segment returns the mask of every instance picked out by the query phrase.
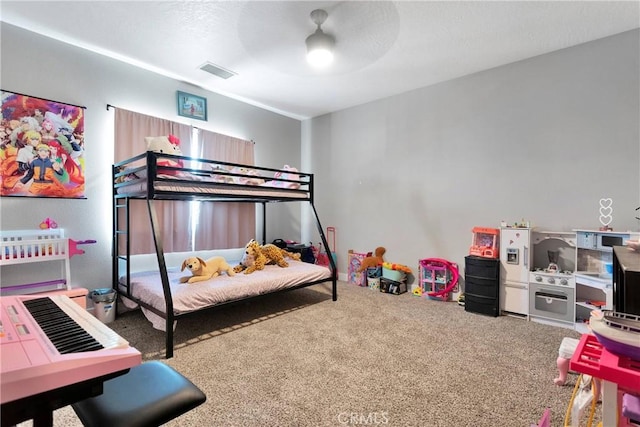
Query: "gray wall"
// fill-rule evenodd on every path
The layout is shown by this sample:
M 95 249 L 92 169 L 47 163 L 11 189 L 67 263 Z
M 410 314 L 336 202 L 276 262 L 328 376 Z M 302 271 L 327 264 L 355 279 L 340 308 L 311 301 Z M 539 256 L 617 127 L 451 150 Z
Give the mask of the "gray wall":
M 256 162 L 266 167 L 281 167 L 285 164 L 300 166 L 300 121 L 292 119 L 185 84 L 24 30 L 1 22 L 1 89 L 88 107 L 85 112 L 86 168 L 86 200 L 13 198 L 0 198 L 0 226 L 1 230 L 34 229 L 46 217 L 53 217 L 69 236 L 75 240 L 96 239 L 98 244 L 81 247 L 87 252 L 71 259 L 72 284 L 90 289 L 111 286 L 111 165 L 113 161 L 113 110 L 107 111 L 107 104 L 150 115 L 190 124 L 213 131 L 255 141 Z M 208 98 L 209 122 L 185 119 L 176 115 L 176 93 L 177 89 Z M 268 218 L 270 235 L 279 236 L 299 233 L 299 229 L 292 232 L 289 226 L 299 224 L 299 206 L 276 206 Z M 3 267 L 1 280 L 4 285 L 36 281 L 30 273 L 23 280 L 13 267 Z M 53 268 L 58 271 L 56 266 L 29 265 L 28 270 L 47 270 Z
M 306 121 L 303 125 L 304 160 L 317 175 L 317 200 L 324 225 L 337 227 L 339 264 L 345 273 L 347 249 L 366 252 L 380 245 L 387 247 L 387 260 L 416 268 L 418 259 L 430 257 L 446 258 L 462 265 L 472 239 L 473 226 L 498 227 L 502 219 L 510 223 L 524 219 L 543 230 L 568 231 L 577 228 L 598 229 L 600 198 L 613 198 L 613 229 L 639 231 L 636 207 L 640 206 L 639 66 L 640 32 L 636 30 L 533 58 Z M 315 240 L 311 228 L 306 231 Z
M 526 219 L 539 228 L 557 231 L 598 227 L 599 198 L 608 197 L 614 199 L 614 229 L 639 231 L 634 209 L 640 205 L 639 64 L 640 32 L 636 30 L 313 119 L 300 122 L 247 105 L 2 23 L 1 70 L 2 88 L 89 107 L 86 112 L 87 200 L 0 199 L 1 229 L 34 228 L 46 215 L 55 218 L 74 239 L 97 239 L 99 244 L 88 247 L 86 255 L 72 258 L 72 282 L 91 288 L 108 286 L 110 274 L 111 225 L 110 168 L 113 158 L 112 112 L 105 110 L 106 103 L 151 115 L 179 120 L 175 115 L 175 90 L 182 90 L 208 97 L 210 122 L 193 122 L 196 126 L 256 141 L 256 162 L 273 168 L 288 163 L 317 175 L 316 205 L 323 227 L 336 226 L 340 273 L 346 272 L 346 250 L 369 251 L 379 245 L 388 247 L 387 260 L 416 267 L 418 258 L 441 257 L 462 264 L 472 238 L 473 226 L 498 226 L 501 220 L 512 222 Z M 300 226 L 303 241 L 319 241 L 307 208 L 300 217 L 296 204 L 279 206 L 269 216 L 269 237 L 296 238 Z

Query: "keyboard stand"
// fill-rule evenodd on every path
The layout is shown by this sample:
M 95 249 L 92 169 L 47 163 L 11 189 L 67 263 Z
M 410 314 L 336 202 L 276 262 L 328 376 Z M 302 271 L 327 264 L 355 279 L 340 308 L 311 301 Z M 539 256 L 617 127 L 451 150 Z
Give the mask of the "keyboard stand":
M 9 427 L 33 418 L 33 427 L 53 427 L 53 411 L 88 398 L 97 396 L 103 393 L 103 383 L 108 380 L 128 373 L 129 369 L 90 379 L 80 382 L 19 399 L 2 404 L 0 408 L 1 415 L 1 427 Z

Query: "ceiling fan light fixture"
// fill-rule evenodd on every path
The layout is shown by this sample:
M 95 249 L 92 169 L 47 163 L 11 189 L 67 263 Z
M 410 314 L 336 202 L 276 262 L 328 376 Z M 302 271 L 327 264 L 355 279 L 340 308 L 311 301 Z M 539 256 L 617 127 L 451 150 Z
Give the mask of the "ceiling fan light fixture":
M 319 28 L 315 33 L 306 38 L 307 52 L 307 60 L 311 65 L 321 67 L 328 66 L 333 60 L 333 47 L 335 43 L 333 37 L 326 34 Z
M 335 38 L 323 32 L 320 25 L 325 21 L 328 16 L 327 12 L 320 9 L 315 9 L 310 15 L 313 22 L 318 26 L 314 33 L 307 37 L 306 41 L 307 51 L 307 60 L 310 65 L 317 67 L 327 67 L 333 60 L 333 48 L 335 44 Z

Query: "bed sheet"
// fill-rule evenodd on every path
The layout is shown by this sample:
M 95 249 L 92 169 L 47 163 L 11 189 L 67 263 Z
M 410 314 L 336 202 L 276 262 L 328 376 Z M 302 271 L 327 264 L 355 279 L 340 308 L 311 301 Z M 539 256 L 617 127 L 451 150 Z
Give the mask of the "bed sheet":
M 178 178 L 184 180 L 180 182 L 172 181 L 154 181 L 154 189 L 157 191 L 180 192 L 184 192 L 205 194 L 230 195 L 240 196 L 245 195 L 253 197 L 275 197 L 307 199 L 309 196 L 309 192 L 305 190 L 285 190 L 267 185 L 251 186 L 242 186 L 238 185 L 238 188 L 234 188 L 235 184 L 221 184 L 202 176 L 194 175 L 187 178 L 184 175 Z M 137 179 L 130 179 L 126 181 L 126 185 L 118 188 L 118 193 L 127 192 L 135 192 L 146 191 L 147 185 L 147 180 L 139 175 Z M 170 179 L 175 180 L 176 176 L 157 174 L 158 178 Z
M 288 259 L 289 267 L 283 268 L 276 265 L 266 265 L 264 270 L 256 271 L 250 274 L 239 273 L 232 277 L 223 274 L 207 281 L 191 284 L 179 283 L 180 277 L 189 276 L 188 272 L 181 272 L 177 267 L 167 269 L 173 299 L 174 313 L 179 314 L 187 313 L 226 302 L 269 293 L 309 282 L 331 278 L 331 271 L 326 267 Z M 133 296 L 161 311 L 165 312 L 165 304 L 159 271 L 131 273 L 131 287 Z M 156 329 L 165 330 L 167 325 L 164 320 L 147 309 L 142 311 Z M 135 304 L 131 300 L 122 300 L 128 308 L 134 308 Z M 120 284 L 125 283 L 125 277 L 120 277 Z
M 286 191 L 271 187 L 264 186 L 233 188 L 233 184 L 213 184 L 208 182 L 204 185 L 202 181 L 188 182 L 161 182 L 155 181 L 154 186 L 155 191 L 176 192 L 182 192 L 206 194 L 250 196 L 253 197 L 273 197 L 292 198 L 307 199 L 309 196 L 307 191 L 299 190 L 292 190 Z M 117 192 L 135 192 L 146 191 L 147 186 L 145 179 L 119 188 Z

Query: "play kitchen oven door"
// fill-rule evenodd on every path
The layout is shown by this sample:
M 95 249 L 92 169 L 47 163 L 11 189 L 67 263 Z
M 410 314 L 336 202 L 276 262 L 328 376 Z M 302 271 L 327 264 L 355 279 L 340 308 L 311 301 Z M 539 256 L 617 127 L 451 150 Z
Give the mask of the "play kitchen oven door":
M 574 323 L 574 311 L 575 307 L 574 294 L 575 290 L 569 287 L 559 286 L 540 283 L 529 283 L 530 296 L 529 301 L 529 315 L 533 317 L 539 317 L 569 323 Z

